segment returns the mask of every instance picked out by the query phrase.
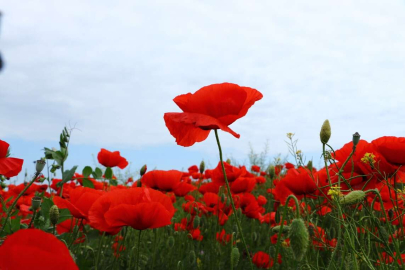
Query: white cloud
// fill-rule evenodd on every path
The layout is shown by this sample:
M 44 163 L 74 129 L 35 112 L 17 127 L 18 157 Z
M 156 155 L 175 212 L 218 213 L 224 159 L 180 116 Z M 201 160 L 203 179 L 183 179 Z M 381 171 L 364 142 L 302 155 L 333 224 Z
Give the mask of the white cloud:
M 241 135 L 240 141 L 227 134 L 221 134 L 224 146 L 237 156 L 245 155 L 250 141 L 257 150 L 269 139 L 271 153 L 288 152 L 284 141 L 286 132 L 295 132 L 303 151 L 312 152 L 319 150 L 319 129 L 325 119 L 330 119 L 333 133 L 331 142 L 338 147 L 349 141 L 356 130 L 369 140 L 385 135 L 404 136 L 402 100 L 405 94 L 405 34 L 403 30 L 405 5 L 402 1 L 341 1 L 337 2 L 313 1 L 309 2 L 295 1 L 272 2 L 267 1 L 80 1 L 58 2 L 47 0 L 9 1 L 1 6 L 4 14 L 0 44 L 7 65 L 0 77 L 0 137 L 16 137 L 32 140 L 53 140 L 66 122 L 76 123 L 81 132 L 75 133 L 75 143 L 132 147 L 173 144 L 174 140 L 166 129 L 163 119 L 164 112 L 181 111 L 171 100 L 177 95 L 198 90 L 201 86 L 226 81 L 256 88 L 264 94 L 264 98 L 253 106 L 246 116 L 233 124 L 232 128 Z M 201 151 L 216 151 L 214 137 L 194 147 Z

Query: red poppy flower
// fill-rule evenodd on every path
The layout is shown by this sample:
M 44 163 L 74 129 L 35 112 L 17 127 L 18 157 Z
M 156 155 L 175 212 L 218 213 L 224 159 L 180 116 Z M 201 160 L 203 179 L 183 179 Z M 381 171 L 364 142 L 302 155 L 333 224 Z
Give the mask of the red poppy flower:
M 159 228 L 171 224 L 171 218 L 173 217 L 175 210 L 169 197 L 159 191 L 147 188 L 131 188 L 127 189 L 119 189 L 109 192 L 98 199 L 92 206 L 89 212 L 89 216 L 90 224 L 93 228 L 113 234 L 118 233 L 122 226 L 130 226 L 135 229 L 140 230 L 151 228 Z
M 159 190 L 165 192 L 174 192 L 178 196 L 184 196 L 191 191 L 195 190 L 197 188 L 190 184 L 181 181 L 183 176 L 183 172 L 175 170 L 164 171 L 162 170 L 155 170 L 147 173 L 142 177 L 141 182 L 148 187 Z M 136 183 L 132 186 L 136 188 Z
M 95 201 L 105 193 L 103 191 L 97 190 L 91 188 L 83 187 L 77 187 L 70 192 L 70 196 L 69 200 L 61 198 L 57 196 L 54 197 L 54 203 L 60 208 L 68 208 L 73 217 L 81 219 L 87 219 L 89 210 Z
M 128 164 L 127 160 L 125 158 L 121 157 L 120 152 L 118 151 L 111 152 L 103 148 L 102 148 L 97 157 L 100 164 L 101 164 L 106 167 L 113 167 L 117 166 L 121 169 L 124 169 Z
M 261 166 L 253 165 L 252 164 L 251 170 L 255 172 L 259 173 L 261 168 L 259 167 Z
M 0 140 L 0 175 L 4 175 L 7 179 L 8 178 L 18 175 L 18 173 L 22 170 L 23 160 L 24 159 L 6 157 L 8 151 L 9 145 L 7 142 Z
M 376 148 L 378 152 L 382 154 L 388 162 L 389 162 L 396 165 L 404 165 L 405 163 L 405 137 L 384 136 L 377 139 L 371 142 Z
M 64 243 L 59 240 L 53 235 L 37 229 L 23 229 L 25 230 L 20 230 L 8 237 L 0 247 L 0 269 L 16 270 L 27 269 L 37 269 L 50 270 L 57 269 L 66 270 L 79 269 L 72 258 L 68 249 Z
M 222 83 L 205 86 L 193 94 L 190 93 L 178 96 L 173 101 L 184 111 L 181 113 L 165 113 L 164 118 L 166 125 L 172 136 L 176 138 L 177 145 L 186 146 L 190 146 L 197 142 L 204 141 L 208 136 L 211 129 L 220 129 L 230 133 L 237 138 L 241 136 L 228 127 L 232 123 L 246 114 L 248 110 L 254 103 L 262 98 L 262 94 L 257 90 L 247 87 L 242 87 L 238 85 L 229 83 Z

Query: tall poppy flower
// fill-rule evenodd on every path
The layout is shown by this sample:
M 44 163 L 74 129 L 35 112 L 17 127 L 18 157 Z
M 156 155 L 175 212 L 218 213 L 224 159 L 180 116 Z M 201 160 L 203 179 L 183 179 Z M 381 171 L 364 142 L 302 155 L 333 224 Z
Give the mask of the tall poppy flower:
M 18 175 L 18 173 L 22 170 L 23 160 L 24 159 L 6 157 L 7 156 L 9 145 L 7 142 L 0 140 L 0 175 L 3 175 L 8 178 Z
M 236 84 L 228 83 L 216 84 L 203 87 L 193 94 L 190 93 L 177 96 L 173 101 L 184 111 L 181 113 L 165 113 L 164 118 L 166 125 L 172 136 L 176 138 L 177 144 L 183 146 L 190 146 L 197 142 L 204 141 L 208 136 L 211 129 L 220 129 L 229 133 L 238 138 L 241 136 L 228 127 L 230 125 L 238 119 L 246 115 L 247 111 L 254 103 L 262 98 L 262 94 L 258 91 L 252 88 L 246 87 L 242 87 Z
M 106 167 L 114 167 L 118 166 L 120 169 L 124 169 L 128 164 L 127 160 L 121 156 L 119 151 L 117 151 L 111 152 L 103 148 L 102 148 L 98 154 L 97 158 L 98 158 L 99 163 Z
M 171 224 L 171 218 L 173 217 L 175 210 L 169 197 L 159 191 L 147 188 L 131 188 L 127 189 L 120 189 L 109 192 L 99 198 L 92 206 L 89 211 L 89 216 L 90 224 L 93 228 L 113 234 L 118 233 L 122 226 L 130 226 L 135 229 L 140 230 L 151 228 L 159 228 Z
M 0 247 L 0 269 L 16 270 L 27 269 L 41 269 L 45 270 L 49 269 L 74 270 L 79 269 L 76 265 L 68 249 L 64 243 L 51 234 L 37 229 L 26 229 L 24 230 L 20 230 L 8 237 Z

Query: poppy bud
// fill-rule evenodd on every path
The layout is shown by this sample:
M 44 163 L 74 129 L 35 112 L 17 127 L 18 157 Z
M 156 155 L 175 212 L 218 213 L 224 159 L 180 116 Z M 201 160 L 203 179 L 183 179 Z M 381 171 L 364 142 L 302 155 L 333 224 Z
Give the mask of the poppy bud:
M 41 160 L 37 160 L 36 163 L 36 171 L 38 174 L 41 173 L 41 172 L 44 168 L 46 163 L 44 159 L 39 159 Z
M 330 125 L 329 120 L 325 120 L 321 128 L 320 135 L 320 139 L 323 144 L 326 144 L 329 140 L 331 136 L 331 129 Z
M 348 205 L 356 203 L 361 201 L 365 198 L 366 194 L 364 191 L 360 190 L 356 190 L 352 191 L 346 195 L 340 198 L 340 203 L 343 204 L 348 204 Z
M 357 131 L 354 135 L 353 133 L 353 138 L 352 140 L 354 148 L 358 143 L 360 139 L 360 135 Z
M 173 248 L 175 243 L 175 240 L 173 236 L 169 236 L 168 240 L 167 238 L 167 243 L 166 243 L 168 248 Z
M 278 225 L 274 227 L 273 226 L 272 231 L 275 233 L 279 233 L 281 228 L 281 227 L 282 226 Z M 282 233 L 288 233 L 290 229 L 290 226 L 286 225 L 284 225 L 282 229 Z
M 143 166 L 142 167 L 140 170 L 140 175 L 142 176 L 146 173 L 147 169 L 147 165 L 146 164 Z
M 388 242 L 389 240 L 389 235 L 386 230 L 383 226 L 379 226 L 379 234 L 381 238 L 384 242 Z
M 232 269 L 237 266 L 239 261 L 240 255 L 239 249 L 236 247 L 234 247 L 231 252 L 231 261 Z
M 331 227 L 329 230 L 329 235 L 328 233 L 329 237 L 330 240 L 335 238 L 336 236 L 336 231 L 334 227 Z
M 311 159 L 309 162 L 308 160 L 307 167 L 310 171 L 312 171 L 313 167 L 313 164 Z
M 389 209 L 388 212 L 388 216 L 390 220 L 392 220 L 394 216 L 394 213 L 392 209 Z
M 205 169 L 205 162 L 203 161 L 201 161 L 199 168 L 199 170 L 201 174 L 204 173 Z
M 34 211 L 38 210 L 41 204 L 41 199 L 42 201 L 41 197 L 34 196 L 36 197 L 33 197 L 31 201 L 32 203 L 31 207 L 33 211 Z
M 275 256 L 276 250 L 274 246 L 272 244 L 269 248 L 269 253 L 270 257 L 274 258 Z
M 231 160 L 229 158 L 226 160 L 226 164 L 227 162 L 230 166 L 231 164 Z
M 256 241 L 258 238 L 258 236 L 256 232 L 253 232 L 252 237 L 253 242 L 257 242 Z
M 193 222 L 193 228 L 195 229 L 199 227 L 200 225 L 200 217 L 199 216 L 195 216 Z
M 273 179 L 274 179 L 275 175 L 275 167 L 272 165 L 271 165 L 268 170 L 270 178 Z
M 191 250 L 189 254 L 189 262 L 190 264 L 194 264 L 196 261 L 196 255 L 194 250 Z
M 2 189 L 4 189 L 8 186 L 3 182 L 0 183 L 2 184 L 0 184 Z
M 58 209 L 57 205 L 53 205 L 50 209 L 49 214 L 51 223 L 54 225 L 56 225 L 58 221 L 59 217 L 59 207 Z
M 297 261 L 301 261 L 303 258 L 307 250 L 309 242 L 309 235 L 308 230 L 304 223 L 304 221 L 300 218 L 296 219 L 294 219 L 291 224 L 289 233 L 290 243 L 293 253 L 294 256 Z

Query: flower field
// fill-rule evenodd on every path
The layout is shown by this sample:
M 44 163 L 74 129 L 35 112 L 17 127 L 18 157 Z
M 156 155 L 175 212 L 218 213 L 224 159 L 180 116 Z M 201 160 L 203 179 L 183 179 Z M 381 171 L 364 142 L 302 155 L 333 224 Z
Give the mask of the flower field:
M 128 161 L 117 152 L 101 149 L 97 156 L 99 167 L 66 168 L 65 163 L 68 157 L 71 134 L 65 127 L 60 135 L 59 149 L 45 148 L 43 157 L 36 161 L 32 180 L 18 185 L 9 184 L 9 178 L 20 174 L 24 160 L 10 156 L 8 143 L 0 140 L 1 213 L 0 234 L 0 269 L 245 269 L 404 269 L 405 254 L 404 233 L 405 165 L 405 137 L 380 137 L 368 143 L 356 132 L 348 143 L 342 146 L 328 145 L 332 132 L 328 119 L 320 127 L 319 146 L 323 151 L 324 168 L 314 169 L 311 161 L 305 164 L 302 152 L 297 149 L 292 133 L 287 134 L 294 164 L 276 159 L 269 164 L 254 164 L 248 167 L 234 164 L 224 160 L 220 140 L 221 131 L 228 132 L 236 138 L 241 136 L 229 127 L 232 123 L 246 115 L 251 107 L 264 96 L 256 89 L 225 83 L 206 86 L 195 92 L 177 96 L 173 100 L 183 112 L 171 112 L 164 115 L 166 126 L 179 146 L 188 147 L 205 140 L 213 130 L 216 139 L 219 159 L 216 168 L 206 168 L 204 164 L 186 164 L 188 171 L 168 170 L 148 170 L 147 165 L 142 167 L 137 177 L 124 178 L 115 176 L 128 166 Z M 58 170 L 63 178 L 57 179 L 51 176 Z

